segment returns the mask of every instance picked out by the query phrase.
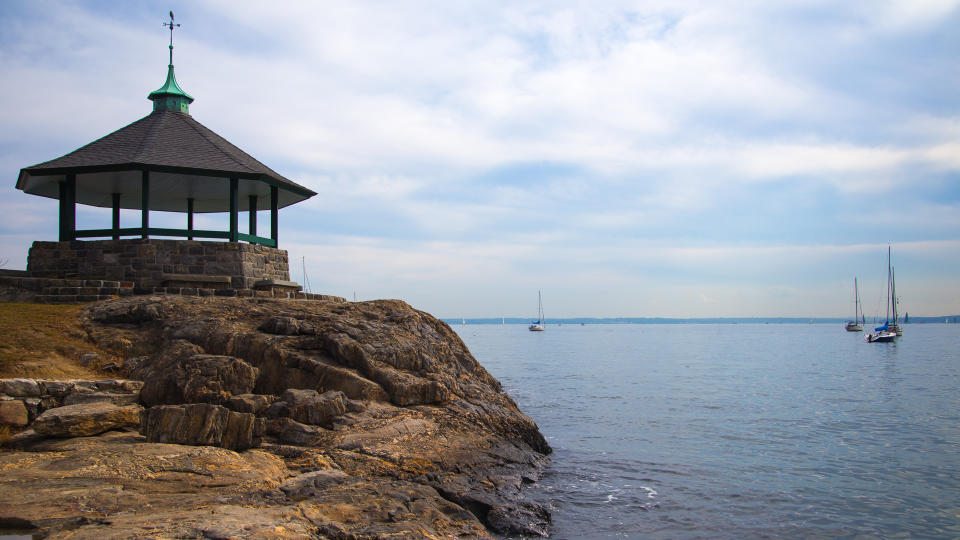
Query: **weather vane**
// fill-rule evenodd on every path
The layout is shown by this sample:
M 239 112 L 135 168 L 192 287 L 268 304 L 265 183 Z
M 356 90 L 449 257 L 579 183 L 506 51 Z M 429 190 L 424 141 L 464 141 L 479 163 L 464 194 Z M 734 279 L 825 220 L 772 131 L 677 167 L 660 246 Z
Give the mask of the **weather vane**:
M 172 60 L 173 48 L 173 33 L 174 27 L 180 28 L 178 27 L 182 26 L 178 23 L 174 24 L 174 14 L 171 9 L 169 13 L 170 17 L 170 23 L 165 22 L 161 24 L 166 27 L 169 27 L 170 31 L 170 43 L 169 47 L 170 51 L 170 65 L 174 64 Z

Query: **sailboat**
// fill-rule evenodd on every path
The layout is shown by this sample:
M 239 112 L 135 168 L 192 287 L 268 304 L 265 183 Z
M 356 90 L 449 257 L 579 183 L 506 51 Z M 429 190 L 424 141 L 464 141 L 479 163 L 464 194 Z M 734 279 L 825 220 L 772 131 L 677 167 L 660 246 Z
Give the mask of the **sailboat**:
M 858 291 L 857 277 L 855 279 L 855 316 L 853 321 L 848 321 L 845 326 L 846 331 L 851 332 L 858 332 L 863 331 L 863 326 L 865 323 L 865 317 L 863 314 L 862 307 Z
M 895 302 L 893 302 L 893 295 L 890 288 L 893 284 L 893 278 L 892 267 L 890 264 L 890 248 L 888 245 L 888 276 L 886 306 L 886 318 L 884 324 L 875 328 L 875 333 L 868 333 L 865 337 L 866 342 L 893 342 L 898 336 L 897 332 L 891 328 L 890 319 L 890 309 L 892 302 L 894 305 L 894 312 L 896 317 L 896 311 Z M 896 319 L 892 327 L 897 327 Z
M 542 298 L 541 293 L 538 289 L 538 320 L 531 324 L 528 329 L 531 331 L 545 331 L 545 318 L 543 313 L 542 304 Z

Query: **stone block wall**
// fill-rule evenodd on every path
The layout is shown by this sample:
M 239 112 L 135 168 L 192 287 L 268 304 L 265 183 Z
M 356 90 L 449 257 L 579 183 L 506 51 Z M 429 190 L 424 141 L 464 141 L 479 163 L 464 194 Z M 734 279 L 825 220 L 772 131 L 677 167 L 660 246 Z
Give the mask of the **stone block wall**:
M 249 289 L 259 280 L 270 279 L 289 281 L 288 255 L 285 250 L 254 244 L 225 242 L 147 239 L 123 239 L 117 240 L 47 242 L 36 241 L 29 250 L 27 270 L 32 277 L 39 277 L 132 282 L 138 290 L 150 290 L 163 286 L 165 276 L 177 275 L 227 276 L 231 278 L 230 288 Z

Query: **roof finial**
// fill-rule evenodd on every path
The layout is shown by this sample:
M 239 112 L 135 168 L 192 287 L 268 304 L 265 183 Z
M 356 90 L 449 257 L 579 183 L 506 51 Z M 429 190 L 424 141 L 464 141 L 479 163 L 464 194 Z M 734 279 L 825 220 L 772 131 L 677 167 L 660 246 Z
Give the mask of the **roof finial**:
M 182 26 L 178 23 L 174 24 L 174 14 L 171 9 L 169 13 L 170 17 L 170 23 L 165 23 L 167 22 L 162 23 L 164 27 L 169 27 L 170 31 L 170 43 L 169 47 L 170 51 L 170 59 L 169 64 L 172 65 L 173 63 L 172 59 L 173 49 L 173 33 L 174 27 L 180 28 Z
M 170 58 L 166 82 L 161 88 L 151 93 L 148 97 L 154 104 L 154 111 L 175 111 L 188 113 L 188 106 L 194 99 L 183 91 L 176 82 L 172 57 L 173 53 L 173 31 L 175 27 L 180 27 L 181 25 L 174 22 L 174 14 L 170 10 L 170 22 L 162 24 L 170 29 Z

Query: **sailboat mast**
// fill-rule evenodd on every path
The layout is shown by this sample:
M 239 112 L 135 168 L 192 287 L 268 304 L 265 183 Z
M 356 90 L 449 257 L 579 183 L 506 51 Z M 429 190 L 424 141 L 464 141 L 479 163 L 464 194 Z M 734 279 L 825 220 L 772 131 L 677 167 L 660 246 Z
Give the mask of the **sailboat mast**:
M 857 278 L 853 278 L 853 322 L 859 321 L 860 314 L 857 310 Z
M 857 279 L 855 276 L 855 313 L 854 322 L 859 323 L 860 312 L 859 311 L 859 303 L 858 288 Z
M 895 325 L 898 321 L 897 303 L 895 287 L 895 269 L 891 266 L 891 303 Z
M 884 322 L 889 322 L 890 314 L 890 297 L 891 277 L 890 254 L 890 246 L 888 246 L 888 273 L 886 307 L 886 321 Z
M 859 297 L 858 289 L 856 279 L 855 277 L 855 291 L 857 306 L 858 311 L 860 319 L 864 325 L 866 324 L 865 315 L 864 311 L 862 307 L 862 303 Z

